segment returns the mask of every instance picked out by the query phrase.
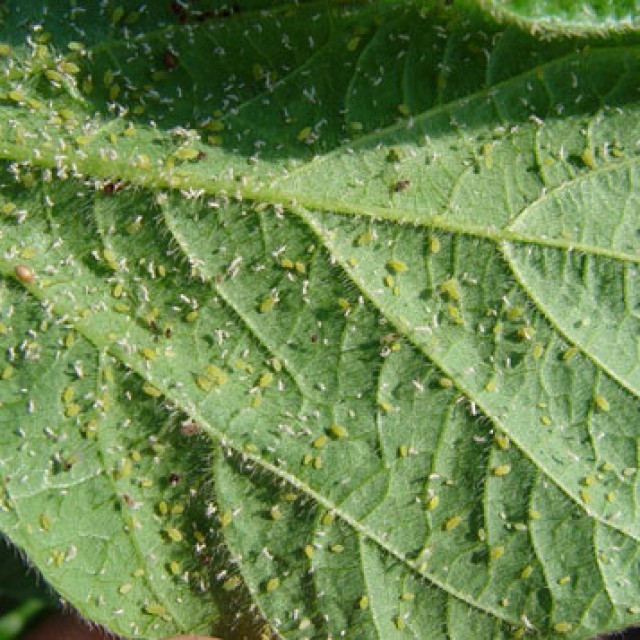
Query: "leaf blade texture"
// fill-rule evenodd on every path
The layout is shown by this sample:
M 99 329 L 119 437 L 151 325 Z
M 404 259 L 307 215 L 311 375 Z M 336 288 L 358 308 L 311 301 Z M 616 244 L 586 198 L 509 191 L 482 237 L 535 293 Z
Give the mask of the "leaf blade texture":
M 501 25 L 480 10 L 430 5 L 288 6 L 257 2 L 232 8 L 191 6 L 64 8 L 54 14 L 12 3 L 3 32 L 7 42 L 0 91 L 0 155 L 6 163 L 0 191 L 3 366 L 1 388 L 3 490 L 0 526 L 58 592 L 87 616 L 130 638 L 224 629 L 238 610 L 250 613 L 264 632 L 283 638 L 348 637 L 586 637 L 636 622 L 638 375 L 638 95 L 640 65 L 634 36 L 590 43 L 577 37 L 544 42 L 519 27 Z

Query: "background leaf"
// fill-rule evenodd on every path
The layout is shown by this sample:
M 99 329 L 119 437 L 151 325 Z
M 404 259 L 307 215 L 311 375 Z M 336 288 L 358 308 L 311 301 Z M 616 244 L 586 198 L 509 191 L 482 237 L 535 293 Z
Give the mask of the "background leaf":
M 577 3 L 552 0 L 481 0 L 482 4 L 499 16 L 516 21 L 535 30 L 553 30 L 560 33 L 591 34 L 606 34 L 612 32 L 638 29 L 638 3 L 634 0 L 627 0 L 612 2 L 601 0 Z
M 0 372 L 0 451 L 3 485 L 0 526 L 58 592 L 87 616 L 130 638 L 222 630 L 243 613 L 275 637 L 585 637 L 637 621 L 638 286 L 639 234 L 637 199 L 639 62 L 636 36 L 543 42 L 516 26 L 502 26 L 478 9 L 433 6 L 305 3 L 299 6 L 257 3 L 61 6 L 55 12 L 11 2 L 5 18 L 0 113 L 0 155 L 6 162 L 1 186 L 0 339 L 6 357 Z

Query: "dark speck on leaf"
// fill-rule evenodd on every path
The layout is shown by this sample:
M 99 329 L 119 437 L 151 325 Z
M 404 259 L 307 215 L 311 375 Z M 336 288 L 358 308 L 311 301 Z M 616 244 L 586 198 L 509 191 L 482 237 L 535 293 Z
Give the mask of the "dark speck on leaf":
M 398 180 L 393 187 L 393 191 L 397 193 L 405 190 L 411 185 L 410 180 L 404 179 L 400 180 Z

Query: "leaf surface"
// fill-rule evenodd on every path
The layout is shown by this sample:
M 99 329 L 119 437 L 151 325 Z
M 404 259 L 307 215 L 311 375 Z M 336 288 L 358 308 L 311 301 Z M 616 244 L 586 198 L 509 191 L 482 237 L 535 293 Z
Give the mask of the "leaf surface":
M 606 0 L 594 0 L 578 3 L 553 0 L 480 0 L 483 4 L 498 16 L 510 20 L 514 20 L 535 30 L 549 30 L 560 34 L 569 32 L 575 34 L 605 34 L 618 31 L 637 30 L 639 25 L 638 16 L 638 3 L 634 0 L 625 0 L 613 2 Z
M 6 55 L 0 90 L 0 155 L 6 163 L 0 193 L 1 342 L 6 356 L 0 372 L 2 491 L 1 529 L 24 551 L 56 590 L 89 617 L 130 638 L 222 629 L 237 609 L 249 611 L 278 637 L 445 638 L 534 636 L 583 638 L 636 621 L 639 358 L 638 88 L 640 76 L 635 40 L 542 42 L 481 12 L 441 7 L 303 4 L 297 7 L 258 4 L 237 7 L 61 8 L 53 14 L 16 4 L 5 23 Z

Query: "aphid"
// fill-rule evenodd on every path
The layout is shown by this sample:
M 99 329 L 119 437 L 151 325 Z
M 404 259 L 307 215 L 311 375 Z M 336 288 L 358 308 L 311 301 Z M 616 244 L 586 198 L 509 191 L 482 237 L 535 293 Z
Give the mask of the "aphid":
M 275 590 L 280 586 L 280 582 L 279 578 L 275 577 L 273 577 L 267 581 L 265 588 L 267 592 L 271 592 Z
M 510 465 L 506 464 L 502 465 L 500 465 L 493 468 L 491 473 L 495 476 L 505 476 L 509 474 L 511 470 L 511 469 Z
M 169 477 L 169 482 L 171 486 L 175 486 L 180 483 L 180 479 L 181 479 L 179 475 L 175 473 L 171 473 Z
M 500 545 L 493 548 L 490 553 L 490 559 L 493 561 L 497 560 L 504 555 L 504 550 L 505 552 L 504 546 Z
M 526 579 L 530 577 L 533 571 L 533 567 L 530 565 L 526 565 L 521 572 L 520 576 L 522 579 Z
M 169 50 L 165 50 L 163 54 L 162 59 L 164 65 L 166 69 L 170 71 L 175 69 L 178 66 L 179 62 L 177 57 L 174 53 Z
M 326 445 L 329 440 L 329 439 L 326 434 L 322 434 L 315 439 L 313 443 L 314 448 L 318 449 L 322 448 Z
M 387 261 L 387 265 L 388 269 L 396 273 L 400 273 L 408 271 L 408 267 L 405 262 L 398 260 L 392 259 Z
M 332 436 L 338 439 L 344 438 L 348 437 L 348 432 L 346 428 L 340 425 L 335 424 L 330 427 L 330 432 Z
M 102 193 L 105 195 L 110 196 L 124 189 L 126 185 L 123 181 L 110 181 L 103 185 L 102 189 Z
M 234 575 L 226 580 L 223 584 L 223 589 L 228 592 L 234 590 L 240 586 L 242 582 L 240 576 Z
M 610 404 L 606 397 L 599 395 L 595 395 L 594 402 L 597 409 L 602 412 L 606 412 L 610 411 Z
M 172 527 L 166 530 L 166 534 L 169 539 L 173 542 L 181 542 L 183 539 L 183 535 L 181 531 L 176 528 Z
M 191 436 L 196 435 L 200 432 L 200 428 L 196 422 L 188 419 L 181 423 L 180 430 L 182 435 L 186 437 L 190 437 Z
M 457 527 L 462 522 L 462 518 L 459 514 L 446 520 L 444 524 L 444 528 L 447 532 L 451 531 Z
M 582 154 L 581 158 L 586 167 L 590 169 L 596 169 L 596 160 L 593 151 L 589 149 L 585 149 Z
M 32 268 L 26 265 L 16 265 L 14 271 L 16 276 L 19 281 L 25 284 L 32 284 L 35 280 L 35 273 Z
M 409 187 L 411 183 L 410 180 L 406 179 L 401 179 L 396 182 L 393 187 L 393 192 L 397 193 L 401 192 L 405 190 Z

